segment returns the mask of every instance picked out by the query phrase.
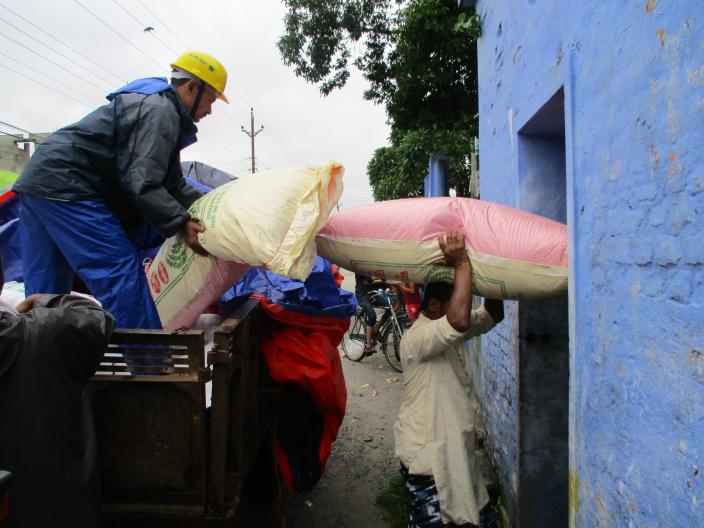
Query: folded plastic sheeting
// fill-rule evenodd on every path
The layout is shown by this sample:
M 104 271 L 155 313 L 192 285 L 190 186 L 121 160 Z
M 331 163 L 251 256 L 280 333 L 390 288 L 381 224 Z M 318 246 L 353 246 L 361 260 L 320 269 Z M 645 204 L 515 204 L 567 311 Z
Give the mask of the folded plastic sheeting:
M 273 447 L 281 476 L 288 486 L 295 491 L 309 490 L 319 481 L 344 417 L 347 393 L 338 347 L 357 308 L 355 295 L 339 288 L 342 278 L 327 261 L 319 257 L 315 266 L 305 281 L 297 281 L 259 269 L 250 269 L 229 295 L 229 300 L 221 299 L 221 307 L 227 313 L 252 296 L 259 301 L 268 317 L 264 318 L 260 344 L 271 379 L 280 384 L 282 392 L 278 405 Z
M 315 316 L 291 311 L 270 302 L 263 296 L 257 296 L 267 316 L 266 328 L 262 335 L 260 344 L 271 379 L 283 386 L 283 390 L 274 441 L 275 458 L 283 479 L 292 490 L 299 491 L 310 490 L 320 479 L 343 420 L 346 406 L 347 391 L 339 353 L 337 348 L 349 326 L 349 318 L 338 318 L 321 315 Z
M 280 169 L 258 173 L 219 187 L 195 202 L 189 211 L 192 216 L 202 221 L 207 230 L 199 236 L 201 244 L 212 256 L 201 257 L 188 248 L 178 235 L 167 240 L 147 269 L 151 293 L 157 307 L 164 328 L 171 329 L 190 326 L 203 311 L 238 280 L 250 267 L 261 266 L 281 275 L 301 280 L 306 278 L 316 262 L 315 236 L 326 222 L 332 209 L 342 194 L 343 167 L 334 161 L 317 167 Z
M 341 290 L 337 282 L 338 277 L 329 262 L 318 256 L 315 266 L 305 281 L 290 279 L 259 268 L 250 269 L 233 288 L 220 297 L 220 313 L 231 313 L 253 294 L 258 294 L 265 297 L 271 302 L 289 311 L 301 313 L 317 317 L 322 316 L 337 318 L 349 318 L 353 316 L 357 308 L 356 298 L 352 292 Z
M 452 282 L 454 278 L 451 267 L 434 265 L 442 256 L 436 237 L 452 229 L 464 234 L 472 267 L 473 287 L 476 294 L 490 298 L 507 299 L 539 299 L 563 295 L 567 290 L 568 241 L 566 225 L 533 214 L 489 202 L 470 199 L 445 197 L 406 199 L 375 203 L 335 213 L 317 237 L 318 254 L 343 268 L 360 273 L 380 275 L 385 278 L 421 283 L 430 282 Z
M 184 177 L 193 181 L 210 189 L 214 189 L 237 179 L 237 177 L 224 171 L 198 161 L 181 161 L 182 173 Z

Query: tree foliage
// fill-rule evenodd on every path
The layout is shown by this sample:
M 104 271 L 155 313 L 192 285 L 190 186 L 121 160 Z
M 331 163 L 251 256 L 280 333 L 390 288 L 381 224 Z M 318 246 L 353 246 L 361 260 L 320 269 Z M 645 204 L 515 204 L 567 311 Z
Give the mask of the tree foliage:
M 441 151 L 449 156 L 449 180 L 459 196 L 468 194 L 470 139 L 476 134 L 477 96 L 475 40 L 479 32 L 477 18 L 458 13 L 456 0 L 284 0 L 288 10 L 285 20 L 285 32 L 277 44 L 285 63 L 294 67 L 295 74 L 319 85 L 324 95 L 344 86 L 349 76 L 349 67 L 357 67 L 369 83 L 364 98 L 384 105 L 391 128 L 390 145 L 376 150 L 368 165 L 368 173 L 376 200 L 421 195 L 429 157 L 432 152 Z
M 354 66 L 365 72 L 387 61 L 385 53 L 392 38 L 396 10 L 403 0 L 282 0 L 287 9 L 284 20 L 285 32 L 279 39 L 277 45 L 285 65 L 293 66 L 295 74 L 312 83 L 319 84 L 321 93 L 326 96 L 335 89 L 344 87 L 349 76 L 349 66 Z

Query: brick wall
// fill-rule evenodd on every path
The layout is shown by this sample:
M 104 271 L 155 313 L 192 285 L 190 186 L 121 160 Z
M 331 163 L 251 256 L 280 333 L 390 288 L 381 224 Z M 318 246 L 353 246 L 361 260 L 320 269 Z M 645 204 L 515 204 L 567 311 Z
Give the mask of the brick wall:
M 518 430 L 516 357 L 513 351 L 517 350 L 517 303 L 507 302 L 505 306 L 506 318 L 496 329 L 482 337 L 482 397 L 488 441 L 491 448 L 494 465 L 503 489 L 509 510 L 515 510 L 515 501 L 517 492 L 518 478 L 517 472 L 518 466 L 517 454 Z

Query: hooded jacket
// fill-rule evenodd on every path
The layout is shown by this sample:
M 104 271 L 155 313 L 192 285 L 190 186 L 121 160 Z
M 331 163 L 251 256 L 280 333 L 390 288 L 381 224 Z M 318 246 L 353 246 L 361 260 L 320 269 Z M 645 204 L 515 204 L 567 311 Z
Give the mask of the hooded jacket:
M 81 297 L 48 294 L 36 301 L 32 310 L 23 315 L 0 310 L 0 469 L 12 472 L 9 527 L 92 527 L 98 525 L 100 510 L 100 484 L 95 432 L 86 391 L 87 382 L 96 370 L 107 346 L 114 324 L 112 316 L 92 301 Z
M 127 231 L 146 221 L 165 237 L 173 236 L 189 217 L 187 210 L 201 195 L 186 183 L 182 175 L 180 163 L 180 150 L 195 141 L 196 126 L 175 91 L 163 78 L 148 78 L 136 81 L 107 96 L 110 103 L 97 109 L 79 121 L 52 134 L 40 145 L 13 187 L 14 191 L 49 199 L 70 201 L 91 200 L 106 202 Z

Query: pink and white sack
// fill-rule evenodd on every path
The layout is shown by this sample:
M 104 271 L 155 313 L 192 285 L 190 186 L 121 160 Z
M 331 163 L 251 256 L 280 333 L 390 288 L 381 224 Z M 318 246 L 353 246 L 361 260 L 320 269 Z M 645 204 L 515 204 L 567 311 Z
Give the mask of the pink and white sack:
M 533 214 L 490 202 L 458 197 L 414 198 L 374 203 L 334 213 L 317 237 L 318 254 L 344 268 L 369 275 L 376 274 L 388 279 L 418 283 L 435 282 L 450 282 L 454 280 L 452 268 L 432 264 L 443 257 L 437 242 L 438 235 L 454 230 L 464 234 L 472 267 L 473 287 L 476 295 L 500 299 L 541 299 L 563 295 L 567 291 L 568 269 L 568 239 L 565 225 Z

